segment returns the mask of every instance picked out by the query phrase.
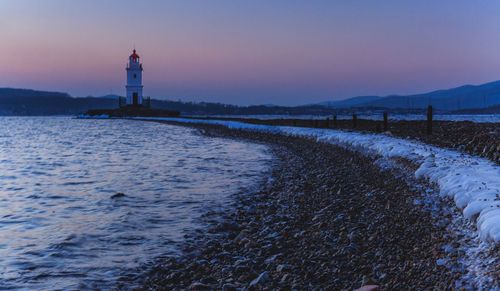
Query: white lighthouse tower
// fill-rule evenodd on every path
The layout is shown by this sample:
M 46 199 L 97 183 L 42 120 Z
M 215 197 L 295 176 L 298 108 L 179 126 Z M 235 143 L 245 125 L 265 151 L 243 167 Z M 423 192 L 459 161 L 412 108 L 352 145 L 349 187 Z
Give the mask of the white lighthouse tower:
M 143 95 L 142 74 L 143 68 L 140 62 L 140 58 L 135 49 L 134 49 L 132 53 L 129 58 L 129 62 L 126 67 L 127 75 L 127 82 L 126 89 L 127 105 L 138 106 L 142 106 L 143 102 Z

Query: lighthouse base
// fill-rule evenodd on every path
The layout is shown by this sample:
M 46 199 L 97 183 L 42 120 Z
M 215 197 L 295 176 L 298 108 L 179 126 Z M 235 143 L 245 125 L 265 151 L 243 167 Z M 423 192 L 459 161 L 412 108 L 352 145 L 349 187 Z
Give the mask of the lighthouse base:
M 96 116 L 107 115 L 111 117 L 176 117 L 180 115 L 180 112 L 176 111 L 161 109 L 154 109 L 145 107 L 137 106 L 125 106 L 120 108 L 114 109 L 97 109 L 89 110 L 84 114 L 91 116 Z

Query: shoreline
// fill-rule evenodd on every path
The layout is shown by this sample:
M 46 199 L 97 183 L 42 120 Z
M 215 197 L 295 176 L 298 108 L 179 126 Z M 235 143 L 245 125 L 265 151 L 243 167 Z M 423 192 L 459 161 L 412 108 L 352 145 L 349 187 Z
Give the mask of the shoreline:
M 426 120 L 389 120 L 387 131 L 383 133 L 388 136 L 391 136 L 403 139 L 416 141 L 446 149 L 454 150 L 463 153 L 478 157 L 482 157 L 500 165 L 500 132 L 499 127 L 500 123 L 496 122 L 481 122 L 437 120 L 433 120 L 433 133 L 430 135 L 426 134 Z M 192 119 L 234 121 L 258 125 L 291 126 L 299 128 L 334 129 L 365 133 L 382 133 L 382 120 L 361 119 L 359 117 L 356 122 L 356 127 L 353 127 L 353 121 L 348 119 L 340 119 L 334 122 L 332 119 L 295 119 L 291 118 L 265 119 L 233 117 L 189 116 L 181 116 L 179 118 Z M 110 116 L 101 117 L 97 116 L 92 118 L 101 119 L 108 119 Z
M 425 120 L 389 120 L 388 126 L 387 135 L 405 139 L 413 140 L 440 147 L 453 150 L 488 159 L 500 166 L 500 136 L 499 123 L 484 123 L 464 121 L 453 121 L 437 120 L 433 121 L 433 133 L 430 135 L 426 134 L 426 128 L 427 124 Z M 312 120 L 302 119 L 267 119 L 219 117 L 184 117 L 182 118 L 233 121 L 262 125 L 287 126 L 313 128 L 324 128 L 345 130 L 354 132 L 377 133 L 381 133 L 383 128 L 381 120 L 357 119 L 355 128 L 353 125 L 353 120 L 341 119 L 334 122 L 332 119 L 316 119 Z
M 181 124 L 199 129 L 206 135 L 264 143 L 270 146 L 277 162 L 272 174 L 272 181 L 255 193 L 235 195 L 234 208 L 225 213 L 212 213 L 222 221 L 210 219 L 206 233 L 199 233 L 187 238 L 183 256 L 166 260 L 155 267 L 146 280 L 144 289 L 188 289 L 201 290 L 210 289 L 235 290 L 244 288 L 265 289 L 354 289 L 370 283 L 375 283 L 385 289 L 418 289 L 468 287 L 467 272 L 458 260 L 464 256 L 455 245 L 452 252 L 444 247 L 453 235 L 446 226 L 452 223 L 453 214 L 437 215 L 429 210 L 433 205 L 414 205 L 417 199 L 426 200 L 425 194 L 410 187 L 393 171 L 381 170 L 372 158 L 332 145 L 324 144 L 302 138 L 233 130 L 218 126 Z M 498 282 L 486 282 L 486 286 L 497 286 Z

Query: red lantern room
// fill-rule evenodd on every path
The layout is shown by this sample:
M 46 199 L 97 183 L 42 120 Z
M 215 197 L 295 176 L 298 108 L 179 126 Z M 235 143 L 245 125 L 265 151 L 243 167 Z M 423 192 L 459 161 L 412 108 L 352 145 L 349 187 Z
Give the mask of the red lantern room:
M 129 58 L 130 58 L 131 61 L 138 62 L 140 57 L 139 56 L 136 52 L 136 50 L 134 49 L 132 54 L 131 54 Z

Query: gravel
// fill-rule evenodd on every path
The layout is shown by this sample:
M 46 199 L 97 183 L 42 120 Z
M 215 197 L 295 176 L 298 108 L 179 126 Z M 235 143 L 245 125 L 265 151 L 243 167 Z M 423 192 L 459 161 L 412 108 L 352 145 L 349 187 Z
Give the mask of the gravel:
M 182 255 L 164 259 L 153 268 L 145 280 L 143 289 L 168 290 L 352 290 L 365 285 L 379 285 L 382 289 L 403 290 L 440 290 L 453 289 L 465 269 L 456 267 L 461 257 L 449 258 L 447 244 L 450 237 L 446 226 L 451 222 L 451 215 L 433 215 L 429 208 L 414 202 L 420 199 L 425 200 L 425 193 L 409 186 L 401 176 L 389 170 L 381 170 L 372 158 L 329 144 L 324 144 L 302 138 L 232 130 L 217 126 L 191 125 L 211 136 L 238 138 L 269 145 L 276 159 L 271 178 L 256 193 L 235 193 L 232 205 L 221 211 L 210 211 L 201 216 L 208 229 L 187 236 Z M 499 286 L 497 282 L 490 282 L 491 286 Z

